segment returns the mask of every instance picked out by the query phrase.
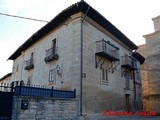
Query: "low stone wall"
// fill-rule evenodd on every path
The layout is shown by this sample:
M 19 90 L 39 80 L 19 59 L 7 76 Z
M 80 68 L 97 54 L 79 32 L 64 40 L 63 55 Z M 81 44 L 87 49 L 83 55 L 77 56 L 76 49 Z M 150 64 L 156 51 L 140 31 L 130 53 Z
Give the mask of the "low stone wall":
M 76 120 L 77 118 L 77 109 L 78 111 L 77 105 L 78 107 L 77 100 L 75 99 L 61 99 L 47 98 L 37 97 L 19 96 L 14 96 L 13 101 L 12 116 L 12 120 Z M 24 102 L 24 104 L 21 103 Z M 27 105 L 28 103 L 28 107 Z

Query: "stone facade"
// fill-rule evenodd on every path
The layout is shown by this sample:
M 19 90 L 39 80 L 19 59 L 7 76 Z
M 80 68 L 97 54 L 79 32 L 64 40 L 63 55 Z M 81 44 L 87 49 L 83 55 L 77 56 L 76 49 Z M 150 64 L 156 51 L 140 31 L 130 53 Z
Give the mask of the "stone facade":
M 154 27 L 155 31 L 159 31 L 160 29 L 160 23 L 159 25 L 160 21 L 160 16 L 158 16 L 151 19 L 154 21 Z
M 68 85 L 72 88 L 77 88 L 77 85 L 79 77 L 79 68 L 80 60 L 79 56 L 80 40 L 79 42 L 80 36 L 80 21 L 81 20 L 77 19 L 76 20 L 72 20 L 68 23 L 67 27 L 66 25 L 62 25 L 58 28 L 54 30 L 53 30 L 42 38 L 36 43 L 31 46 L 30 48 L 25 51 L 15 60 L 14 59 L 13 67 L 13 71 L 12 80 L 15 81 L 20 80 L 18 81 L 23 80 L 25 84 L 36 85 L 50 86 L 54 86 L 56 88 L 61 88 L 62 84 L 65 86 Z M 45 53 L 48 49 L 52 48 L 52 42 L 55 38 L 56 40 L 57 54 L 59 55 L 59 59 L 58 60 L 54 60 L 50 62 L 46 63 L 45 60 Z M 26 61 L 30 60 L 31 53 L 33 53 L 33 60 L 34 68 L 29 70 L 25 70 L 24 68 L 26 65 Z M 53 74 L 55 75 L 54 80 L 49 80 L 49 71 L 52 70 L 55 72 Z M 56 67 L 59 66 L 60 68 L 60 72 L 63 74 L 61 75 L 56 74 L 57 70 Z
M 84 113 L 90 113 L 90 114 L 103 112 L 102 111 L 102 110 L 107 109 L 115 111 L 122 111 L 126 109 L 126 102 L 125 95 L 128 94 L 130 95 L 130 110 L 134 110 L 134 82 L 133 78 L 129 78 L 130 89 L 129 90 L 125 89 L 126 87 L 126 80 L 127 78 L 122 75 L 123 71 L 121 67 L 122 63 L 122 56 L 125 56 L 127 53 L 130 57 L 132 54 L 131 50 L 127 48 L 127 46 L 117 42 L 116 38 L 108 33 L 99 26 L 97 25 L 96 27 L 95 23 L 90 23 L 86 22 L 84 25 L 84 73 L 86 73 L 86 78 L 83 79 L 83 86 L 84 92 L 83 94 L 84 98 L 83 102 Z M 121 49 L 119 51 L 120 60 L 118 63 L 117 67 L 112 71 L 110 68 L 112 64 L 109 60 L 105 60 L 104 64 L 101 66 L 99 65 L 96 69 L 95 66 L 95 60 L 96 46 L 95 42 L 102 39 L 109 41 L 114 44 Z M 138 89 L 137 87 L 137 95 L 141 94 L 140 98 L 138 95 L 137 99 L 137 103 L 139 104 L 139 109 L 142 109 L 142 104 L 141 97 L 142 99 L 141 88 L 141 84 Z M 108 82 L 107 84 L 103 82 L 102 75 L 102 69 L 106 69 L 108 73 Z M 137 83 L 141 83 L 141 80 L 139 76 L 139 71 L 135 71 L 135 75 Z M 137 60 L 137 66 L 140 66 L 138 62 Z M 102 31 L 98 30 L 101 29 Z
M 159 28 L 160 22 L 160 17 L 156 17 L 154 18 L 153 19 L 155 28 L 155 32 L 151 33 L 152 34 L 144 35 L 144 36 L 146 43 L 147 44 L 139 46 L 139 51 L 146 59 L 145 63 L 141 66 L 141 72 L 143 87 L 143 94 L 144 110 L 149 111 L 155 111 L 160 112 L 160 106 L 159 102 L 160 98 L 160 86 L 159 88 L 160 82 L 160 68 L 159 70 L 160 64 L 160 54 L 159 56 L 160 48 L 160 26 Z
M 142 109 L 141 80 L 139 70 L 135 70 L 123 67 L 122 65 L 124 65 L 123 60 L 124 56 L 134 61 L 136 68 L 139 68 L 140 64 L 139 61 L 132 57 L 132 51 L 134 48 L 129 47 L 128 42 L 134 46 L 137 46 L 129 40 L 124 42 L 117 37 L 102 26 L 93 20 L 89 17 L 85 16 L 83 12 L 78 12 L 68 18 L 62 23 L 58 26 L 49 32 L 45 34 L 34 43 L 30 45 L 27 49 L 21 50 L 26 44 L 24 43 L 19 49 L 21 52 L 15 57 L 13 65 L 13 70 L 12 81 L 19 81 L 23 80 L 25 84 L 32 85 L 53 86 L 54 88 L 71 89 L 76 89 L 77 99 L 78 97 L 80 104 L 80 95 L 81 89 L 82 91 L 82 106 L 79 105 L 79 110 L 81 106 L 83 115 L 99 113 L 101 114 L 104 109 L 116 111 L 122 111 L 129 110 Z M 102 40 L 116 52 L 111 51 L 114 57 L 119 59 L 115 61 L 112 61 L 102 56 L 96 55 L 97 51 L 97 42 Z M 49 57 L 46 59 L 46 50 L 48 51 L 56 45 L 56 52 L 57 56 L 51 62 Z M 80 80 L 82 76 L 81 71 L 81 64 L 83 69 L 82 88 L 80 86 Z M 26 65 L 28 60 L 31 60 L 32 65 L 26 68 Z M 81 49 L 83 52 L 83 64 L 82 66 L 81 59 Z M 81 41 L 83 36 L 83 48 L 82 50 Z M 113 54 L 118 51 L 117 56 Z M 87 4 L 81 1 L 84 6 Z M 31 36 L 33 37 L 40 33 L 38 33 Z M 119 30 L 118 33 L 123 35 Z M 28 39 L 28 40 L 32 41 L 32 38 Z M 82 23 L 82 18 L 84 20 Z M 121 37 L 124 38 L 125 36 Z
M 48 98 L 30 97 L 18 96 L 14 96 L 13 102 L 12 115 L 12 120 L 48 120 L 76 120 L 77 118 L 77 100 L 73 99 L 58 99 Z M 24 109 L 21 105 L 23 100 L 24 101 L 29 105 Z

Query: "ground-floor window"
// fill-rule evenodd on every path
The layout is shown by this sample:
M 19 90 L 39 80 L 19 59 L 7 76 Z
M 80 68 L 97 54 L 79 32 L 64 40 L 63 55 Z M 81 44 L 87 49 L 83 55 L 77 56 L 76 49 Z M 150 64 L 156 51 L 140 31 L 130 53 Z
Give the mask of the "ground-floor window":
M 57 70 L 53 69 L 49 71 L 49 82 L 53 82 L 54 84 L 56 81 L 56 71 Z
M 108 84 L 108 70 L 103 68 L 102 69 L 102 83 L 104 83 Z

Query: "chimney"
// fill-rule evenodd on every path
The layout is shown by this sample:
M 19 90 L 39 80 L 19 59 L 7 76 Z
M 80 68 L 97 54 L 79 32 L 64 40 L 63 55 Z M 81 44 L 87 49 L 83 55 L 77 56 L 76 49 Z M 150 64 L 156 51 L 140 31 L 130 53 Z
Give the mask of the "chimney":
M 160 14 L 159 16 L 152 18 L 152 20 L 154 23 L 154 27 L 155 31 L 159 31 L 160 29 Z

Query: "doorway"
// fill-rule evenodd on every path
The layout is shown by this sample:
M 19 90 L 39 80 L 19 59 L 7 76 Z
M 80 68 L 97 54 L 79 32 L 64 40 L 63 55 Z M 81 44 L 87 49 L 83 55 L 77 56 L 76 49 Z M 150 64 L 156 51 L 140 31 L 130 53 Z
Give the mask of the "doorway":
M 125 94 L 126 107 L 126 111 L 129 111 L 130 109 L 130 94 Z

